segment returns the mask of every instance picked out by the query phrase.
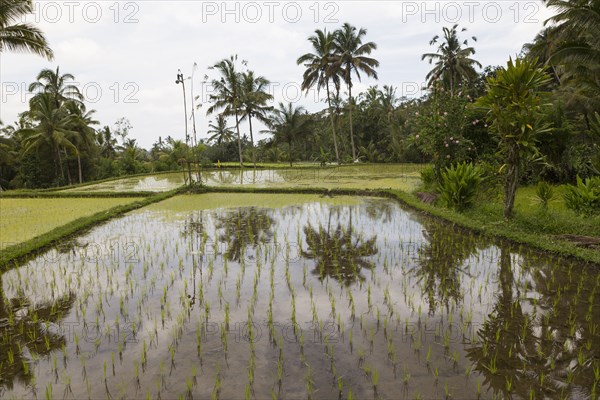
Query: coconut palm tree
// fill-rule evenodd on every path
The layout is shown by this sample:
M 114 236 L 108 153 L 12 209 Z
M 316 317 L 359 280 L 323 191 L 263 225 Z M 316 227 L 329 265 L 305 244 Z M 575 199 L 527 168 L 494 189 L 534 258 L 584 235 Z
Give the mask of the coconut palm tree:
M 0 54 L 7 51 L 32 53 L 53 60 L 53 54 L 42 31 L 31 24 L 22 22 L 26 14 L 34 13 L 33 0 L 10 0 L 0 2 Z
M 100 130 L 96 132 L 96 140 L 101 150 L 100 150 L 103 157 L 110 158 L 114 156 L 119 148 L 118 140 L 115 136 L 111 130 L 109 126 L 106 126 Z
M 234 139 L 234 134 L 230 127 L 227 126 L 227 121 L 225 115 L 219 114 L 216 119 L 216 123 L 209 122 L 209 128 L 207 132 L 210 136 L 208 139 L 209 142 L 213 142 L 220 146 L 221 144 L 233 141 Z
M 49 150 L 53 155 L 56 177 L 60 172 L 60 176 L 64 178 L 61 151 L 68 149 L 77 155 L 78 151 L 76 147 L 70 140 L 73 136 L 77 134 L 72 128 L 75 121 L 75 117 L 69 113 L 65 106 L 54 108 L 54 97 L 50 94 L 43 94 L 35 97 L 31 104 L 31 109 L 28 113 L 33 121 L 37 121 L 37 125 L 32 129 L 23 129 L 21 133 L 26 136 L 24 143 L 24 155 L 34 150 Z
M 78 170 L 79 184 L 83 183 L 83 178 L 81 160 L 81 151 L 83 147 L 90 149 L 93 145 L 95 130 L 90 126 L 99 124 L 99 122 L 93 119 L 93 114 L 97 111 L 93 110 L 87 111 L 85 105 L 77 102 L 69 101 L 65 104 L 69 111 L 70 115 L 74 116 L 73 123 L 71 129 L 76 133 L 71 140 L 76 146 L 78 150 L 77 152 Z
M 273 134 L 275 143 L 286 143 L 288 146 L 288 155 L 290 166 L 292 166 L 293 156 L 292 147 L 293 143 L 311 132 L 312 121 L 308 115 L 306 115 L 305 110 L 302 106 L 294 107 L 292 103 L 285 104 L 280 101 L 278 108 L 272 111 L 272 120 L 270 124 L 271 129 L 266 132 Z
M 600 1 L 594 0 L 547 0 L 547 6 L 555 9 L 559 12 L 547 21 L 555 24 L 554 28 L 560 41 L 559 45 L 554 47 L 549 62 L 560 65 L 562 72 L 561 79 L 574 89 L 572 91 L 575 96 L 575 102 L 580 105 L 589 128 L 589 122 L 594 113 L 600 111 Z
M 53 104 L 55 108 L 59 108 L 63 104 L 68 101 L 83 102 L 84 99 L 77 86 L 69 82 L 75 79 L 73 75 L 69 73 L 61 74 L 58 66 L 55 71 L 50 69 L 43 69 L 38 75 L 35 82 L 31 83 L 28 88 L 29 92 L 38 92 L 30 101 L 31 102 L 43 93 L 52 95 Z
M 211 136 L 208 138 L 208 142 L 212 142 L 217 144 L 217 146 L 222 147 L 222 144 L 232 142 L 234 139 L 234 134 L 230 127 L 227 126 L 227 120 L 225 116 L 220 113 L 217 118 L 215 123 L 209 122 L 209 128 L 207 132 Z M 225 157 L 225 150 L 226 149 L 222 148 L 222 156 Z
M 332 81 L 339 91 L 340 77 L 333 66 L 334 58 L 334 34 L 325 30 L 316 29 L 314 34 L 307 39 L 311 44 L 313 49 L 313 53 L 306 53 L 297 59 L 297 65 L 304 65 L 306 69 L 303 75 L 302 90 L 305 90 L 307 94 L 310 89 L 316 85 L 318 93 L 321 88 L 325 87 L 327 94 L 328 109 L 331 122 L 332 132 L 336 161 L 339 165 L 340 160 L 336 134 L 334 115 L 332 107 L 329 82 Z
M 216 94 L 210 94 L 210 100 L 214 104 L 207 109 L 207 114 L 211 114 L 219 110 L 223 110 L 222 114 L 226 116 L 235 116 L 235 124 L 238 142 L 238 147 L 240 166 L 243 166 L 242 140 L 239 128 L 242 103 L 242 74 L 236 70 L 237 55 L 233 55 L 228 59 L 223 59 L 208 69 L 215 69 L 221 75 L 220 79 L 214 79 L 210 82 Z
M 435 83 L 440 82 L 443 87 L 449 91 L 452 98 L 458 86 L 465 80 L 470 81 L 477 77 L 477 73 L 474 66 L 481 68 L 481 63 L 469 57 L 476 53 L 474 47 L 468 47 L 468 40 L 465 40 L 461 43 L 458 37 L 457 29 L 458 25 L 456 24 L 451 28 L 443 27 L 443 41 L 439 45 L 436 53 L 426 53 L 422 55 L 421 60 L 428 59 L 430 64 L 435 63 L 434 68 L 427 74 L 428 86 L 432 87 Z M 433 45 L 437 44 L 440 38 L 436 34 L 428 44 Z M 472 40 L 477 41 L 476 37 L 472 35 Z M 466 27 L 461 30 L 466 32 Z
M 333 66 L 334 70 L 338 71 L 348 88 L 350 136 L 353 160 L 356 160 L 356 149 L 353 132 L 352 113 L 353 104 L 352 89 L 352 75 L 355 74 L 359 81 L 361 80 L 361 72 L 369 77 L 378 78 L 375 68 L 379 66 L 379 61 L 373 58 L 367 57 L 378 46 L 373 42 L 362 43 L 367 31 L 363 28 L 358 29 L 348 23 L 344 23 L 342 27 L 335 32 L 334 37 L 334 53 L 335 53 Z
M 273 96 L 265 91 L 270 83 L 264 76 L 255 76 L 253 71 L 242 72 L 242 96 L 241 103 L 242 111 L 241 120 L 248 118 L 250 138 L 252 150 L 252 160 L 254 165 L 256 165 L 253 136 L 252 119 L 253 118 L 268 125 L 268 112 L 273 108 L 266 105 L 269 100 L 272 100 Z

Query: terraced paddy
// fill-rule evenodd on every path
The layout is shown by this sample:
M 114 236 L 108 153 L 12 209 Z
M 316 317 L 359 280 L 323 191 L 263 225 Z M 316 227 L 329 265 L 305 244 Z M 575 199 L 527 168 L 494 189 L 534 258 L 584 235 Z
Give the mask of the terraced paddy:
M 374 164 L 372 165 L 348 166 L 321 168 L 271 169 L 238 169 L 206 170 L 201 172 L 201 177 L 203 184 L 210 186 L 228 187 L 237 186 L 260 188 L 270 187 L 279 188 L 303 188 L 314 187 L 330 189 L 340 188 L 347 189 L 377 189 L 388 188 L 406 190 L 411 190 L 418 184 L 420 177 L 420 172 L 425 165 L 413 164 Z M 68 189 L 64 191 L 113 191 L 117 192 L 132 191 L 168 191 L 184 185 L 184 177 L 182 173 L 170 173 L 147 176 L 126 178 L 75 188 Z
M 116 206 L 128 204 L 137 200 L 133 198 L 40 198 L 0 198 L 0 235 L 3 248 L 13 244 L 18 244 L 32 238 L 43 234 L 78 218 L 91 215 L 95 213 L 107 210 Z
M 600 377 L 600 307 L 598 296 L 600 281 L 596 270 L 572 261 L 544 256 L 526 248 L 481 238 L 407 210 L 390 199 L 306 195 L 210 194 L 177 196 L 130 213 L 99 226 L 20 266 L 0 275 L 0 397 L 129 398 L 344 398 L 596 398 Z

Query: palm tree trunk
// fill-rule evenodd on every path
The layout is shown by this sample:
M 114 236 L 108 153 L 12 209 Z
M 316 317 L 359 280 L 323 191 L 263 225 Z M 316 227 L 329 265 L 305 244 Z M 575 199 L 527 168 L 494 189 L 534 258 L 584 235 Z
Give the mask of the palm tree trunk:
M 292 144 L 291 140 L 288 140 L 288 155 L 290 166 L 291 168 L 292 166 Z
M 60 171 L 61 177 L 62 178 L 64 179 L 64 171 L 62 163 L 62 158 L 60 152 L 60 148 L 57 147 L 58 163 Z
M 253 139 L 253 132 L 250 112 L 248 115 L 249 129 L 252 149 L 252 159 L 254 167 L 256 167 L 255 152 L 254 144 Z
M 77 151 L 78 170 L 79 176 L 79 184 L 81 184 L 83 183 L 82 178 L 82 173 L 81 160 L 79 151 Z
M 241 137 L 239 127 L 239 119 L 238 114 L 236 109 L 235 113 L 236 127 L 238 142 L 238 149 L 239 155 L 240 167 L 243 167 L 243 157 L 242 152 Z
M 513 212 L 515 197 L 518 184 L 519 164 L 520 161 L 517 144 L 512 142 L 509 146 L 508 163 L 508 171 L 504 191 L 504 217 L 509 218 L 512 216 Z
M 338 148 L 336 135 L 334 118 L 333 114 L 333 110 L 331 106 L 331 102 L 329 86 L 329 82 L 327 82 L 327 97 L 330 116 L 331 123 L 332 127 L 332 133 L 336 159 L 337 164 L 340 164 L 340 161 Z
M 351 92 L 352 86 L 351 82 L 350 80 L 348 84 L 349 94 L 349 116 L 350 130 L 350 134 L 352 153 L 353 161 L 357 160 L 356 159 L 356 153 L 354 140 L 353 133 L 352 110 L 353 106 L 352 91 Z

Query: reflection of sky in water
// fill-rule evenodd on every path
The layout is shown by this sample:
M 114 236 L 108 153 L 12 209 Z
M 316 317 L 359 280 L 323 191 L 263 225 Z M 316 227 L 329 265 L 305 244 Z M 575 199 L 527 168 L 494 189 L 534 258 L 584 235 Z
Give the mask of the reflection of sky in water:
M 514 314 L 526 313 L 534 336 L 543 336 L 542 323 L 556 297 L 556 284 L 565 284 L 567 266 L 530 252 L 460 232 L 417 213 L 403 211 L 396 201 L 369 198 L 330 205 L 289 195 L 290 205 L 270 209 L 250 206 L 265 197 L 248 195 L 248 207 L 180 210 L 161 209 L 161 203 L 108 222 L 77 238 L 67 253 L 50 251 L 25 265 L 1 275 L 5 297 L 11 300 L 21 293 L 34 304 L 46 304 L 71 291 L 76 302 L 57 326 L 70 329 L 65 349 L 69 361 L 63 364 L 60 350 L 52 353 L 59 358 L 58 377 L 71 376 L 74 397 L 105 397 L 103 362 L 108 362 L 110 395 L 146 396 L 145 387 L 156 398 L 156 380 L 162 374 L 167 384 L 161 395 L 165 399 L 185 393 L 185 380 L 197 362 L 196 335 L 198 324 L 204 324 L 203 365 L 193 395 L 208 398 L 214 385 L 216 364 L 222 365 L 223 398 L 242 397 L 248 368 L 249 344 L 231 330 L 228 356 L 225 360 L 220 330 L 224 321 L 224 304 L 230 304 L 230 323 L 237 328 L 246 326 L 249 306 L 256 300 L 253 317 L 263 336 L 256 344 L 257 364 L 255 391 L 257 397 L 269 397 L 276 371 L 278 349 L 269 343 L 266 321 L 270 294 L 270 270 L 273 265 L 273 318 L 280 332 L 289 327 L 293 289 L 297 320 L 306 337 L 305 354 L 321 397 L 336 397 L 337 390 L 322 342 L 315 339 L 314 312 L 331 335 L 337 368 L 357 398 L 373 396 L 372 383 L 359 364 L 377 368 L 381 377 L 378 393 L 387 397 L 396 397 L 404 369 L 411 370 L 411 387 L 425 397 L 442 397 L 446 382 L 456 397 L 473 397 L 480 377 L 485 398 L 506 385 L 503 373 L 490 377 L 485 368 L 467 357 L 485 321 L 506 317 L 501 301 L 517 301 Z M 375 254 L 363 258 L 376 267 L 359 271 L 362 278 L 349 282 L 337 281 L 335 274 L 319 275 L 318 260 L 301 256 L 298 249 L 307 250 L 306 226 L 331 233 L 339 226 L 352 231 L 353 243 L 374 239 Z M 542 371 L 556 382 L 565 380 L 564 364 L 593 339 L 585 355 L 597 356 L 598 333 L 590 335 L 585 315 L 595 279 L 585 279 L 577 308 L 570 305 L 577 335 L 567 341 L 572 349 L 567 355 L 562 344 L 565 315 L 552 316 L 555 341 L 544 345 L 549 354 L 561 354 L 553 371 L 532 350 L 524 360 L 531 370 Z M 284 349 L 287 376 L 283 390 L 287 397 L 305 397 L 304 381 L 292 378 L 306 375 L 297 340 L 288 328 Z M 40 389 L 57 380 L 49 356 L 30 365 Z M 589 366 L 577 369 L 572 393 L 584 393 L 593 375 Z M 114 333 L 117 325 L 128 338 L 135 323 L 137 340 L 127 342 L 120 362 Z M 140 375 L 142 392 L 135 393 L 134 365 L 140 364 L 145 342 L 147 349 L 147 365 Z M 516 332 L 500 332 L 500 342 L 509 341 L 517 353 L 528 341 L 520 342 Z M 515 386 L 523 385 L 523 394 L 535 379 L 523 372 Z M 29 390 L 17 384 L 6 396 L 25 397 Z M 400 361 L 396 370 L 388 352 L 391 340 Z M 82 363 L 86 363 L 90 391 L 80 379 Z M 496 331 L 482 338 L 493 350 Z M 240 246 L 241 264 L 230 251 L 236 243 Z M 566 293 L 562 310 L 568 310 L 572 287 Z M 177 370 L 169 375 L 172 347 Z M 509 260 L 510 270 L 500 273 L 501 260 Z M 439 368 L 440 383 L 435 384 L 431 369 Z M 116 354 L 116 374 L 112 376 L 111 353 Z M 71 333 L 80 335 L 79 356 Z M 587 268 L 577 265 L 576 281 Z M 426 352 L 431 351 L 431 365 L 425 365 Z M 472 377 L 465 379 L 465 369 L 473 367 Z M 206 304 L 210 304 L 209 319 L 205 320 Z M 190 310 L 190 296 L 198 300 Z M 198 296 L 201 281 L 204 303 Z M 339 317 L 345 328 L 335 328 Z M 55 396 L 65 388 L 58 383 Z M 84 330 L 84 323 L 99 330 Z M 349 346 L 350 331 L 353 337 L 352 352 Z M 502 365 L 505 354 L 501 352 L 498 363 Z M 355 319 L 350 315 L 354 301 Z M 518 322 L 506 320 L 507 327 Z M 554 283 L 545 279 L 556 275 Z M 331 313 L 334 299 L 336 314 Z

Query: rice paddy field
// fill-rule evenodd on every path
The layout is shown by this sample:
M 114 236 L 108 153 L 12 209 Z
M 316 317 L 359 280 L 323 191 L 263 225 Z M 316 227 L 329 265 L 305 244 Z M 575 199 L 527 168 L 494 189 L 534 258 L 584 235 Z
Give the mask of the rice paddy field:
M 127 204 L 137 200 L 133 198 L 81 198 L 76 199 L 68 198 L 28 198 L 24 199 L 10 198 L 0 198 L 0 226 L 1 248 L 20 243 L 32 238 L 43 234 L 55 228 L 81 217 L 104 211 L 117 206 Z
M 200 173 L 200 178 L 204 185 L 225 187 L 240 186 L 259 188 L 271 187 L 280 188 L 303 188 L 316 187 L 330 189 L 340 188 L 367 189 L 378 189 L 387 188 L 405 190 L 411 190 L 419 184 L 420 172 L 427 165 L 423 164 L 378 164 L 374 165 L 346 166 L 321 168 L 311 168 L 305 167 L 289 169 L 257 169 L 247 168 L 242 170 L 238 169 L 205 170 Z M 127 178 L 69 189 L 64 191 L 82 191 L 86 192 L 95 191 L 168 191 L 184 185 L 184 173 L 173 173 Z M 194 180 L 198 179 L 194 172 Z
M 378 399 L 453 398 L 596 399 L 600 389 L 600 276 L 592 267 L 565 259 L 550 257 L 527 248 L 476 236 L 404 208 L 392 199 L 339 196 L 212 193 L 176 196 L 129 213 L 98 226 L 0 275 L 0 398 L 67 398 Z

